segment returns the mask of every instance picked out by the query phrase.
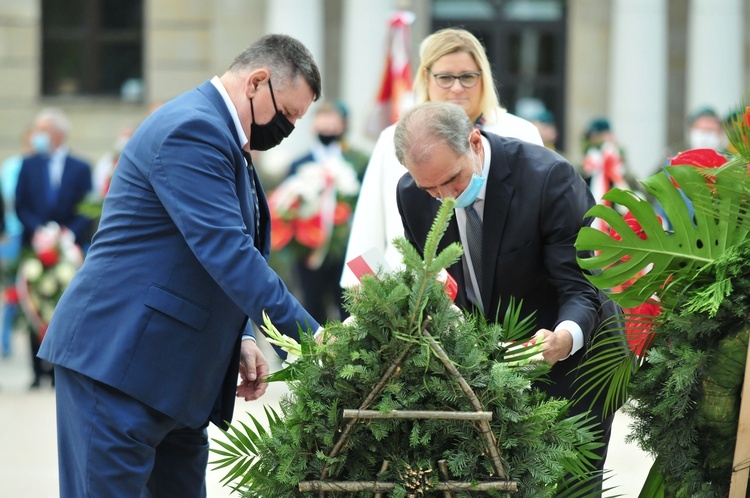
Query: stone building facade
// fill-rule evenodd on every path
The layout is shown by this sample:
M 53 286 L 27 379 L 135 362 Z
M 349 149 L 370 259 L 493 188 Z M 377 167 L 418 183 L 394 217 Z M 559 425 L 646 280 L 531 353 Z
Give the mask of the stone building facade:
M 49 0 L 0 0 L 0 154 L 1 159 L 18 151 L 22 131 L 41 107 L 56 106 L 67 112 L 72 121 L 71 148 L 93 162 L 111 147 L 118 128 L 142 121 L 152 107 L 223 72 L 234 56 L 252 41 L 266 32 L 284 32 L 300 39 L 314 52 L 323 72 L 325 95 L 345 102 L 350 112 L 350 142 L 367 150 L 374 142 L 364 134 L 364 125 L 373 106 L 383 70 L 388 20 L 394 9 L 409 9 L 417 15 L 411 28 L 413 61 L 419 41 L 433 29 L 438 3 L 451 4 L 445 0 L 142 0 L 142 72 L 138 96 L 133 102 L 116 95 L 45 95 L 42 83 L 43 12 Z M 593 117 L 608 116 L 628 155 L 636 176 L 650 174 L 666 147 L 681 140 L 686 116 L 696 107 L 709 105 L 726 114 L 747 94 L 750 77 L 750 7 L 747 0 L 459 0 L 461 10 L 471 5 L 498 11 L 509 6 L 536 8 L 557 3 L 563 10 L 564 50 L 556 55 L 564 69 L 562 106 L 564 121 L 557 124 L 565 133 L 561 151 L 575 163 L 580 159 L 579 140 L 581 132 Z M 281 165 L 310 144 L 309 120 L 302 119 L 296 132 L 266 159 L 269 167 Z M 103 0 L 77 0 L 69 5 L 89 6 Z M 502 102 L 513 111 L 515 102 Z

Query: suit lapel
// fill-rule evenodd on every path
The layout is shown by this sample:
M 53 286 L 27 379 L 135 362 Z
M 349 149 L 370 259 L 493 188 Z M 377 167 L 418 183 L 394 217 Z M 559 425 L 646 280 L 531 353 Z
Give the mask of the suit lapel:
M 260 180 L 254 167 L 247 168 L 239 146 L 240 142 L 233 119 L 220 93 L 210 81 L 206 81 L 196 89 L 201 93 L 212 103 L 231 134 L 237 147 L 234 153 L 237 182 L 238 196 L 246 201 L 241 201 L 241 208 L 244 220 L 248 227 L 255 227 L 252 202 L 252 194 L 250 184 L 250 175 L 254 176 L 260 219 L 260 234 L 256 234 L 256 239 L 260 238 L 257 248 L 267 259 L 270 253 L 270 214 L 266 198 Z
M 491 149 L 491 162 L 487 184 L 483 220 L 483 234 L 482 261 L 485 266 L 483 270 L 482 281 L 484 292 L 483 300 L 485 315 L 490 312 L 495 281 L 503 276 L 496 276 L 496 265 L 502 239 L 515 188 L 511 181 L 511 171 L 504 148 L 497 138 L 485 135 L 489 141 Z

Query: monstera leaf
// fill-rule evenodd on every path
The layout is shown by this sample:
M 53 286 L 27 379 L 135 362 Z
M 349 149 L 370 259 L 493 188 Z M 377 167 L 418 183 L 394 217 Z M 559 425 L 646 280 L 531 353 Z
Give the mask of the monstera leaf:
M 601 218 L 609 225 L 617 237 L 587 226 L 581 230 L 576 243 L 577 251 L 591 251 L 591 257 L 579 257 L 580 267 L 591 273 L 587 276 L 594 285 L 608 292 L 615 301 L 627 308 L 639 306 L 655 294 L 662 299 L 681 292 L 692 283 L 701 268 L 715 261 L 729 248 L 744 240 L 748 232 L 746 190 L 737 184 L 738 171 L 747 176 L 744 163 L 733 161 L 719 169 L 710 169 L 687 165 L 673 166 L 642 181 L 643 186 L 661 205 L 672 226 L 672 230 L 665 230 L 653 207 L 630 191 L 612 189 L 603 197 L 628 209 L 641 229 L 637 231 L 615 209 L 602 205 L 594 206 L 586 215 Z

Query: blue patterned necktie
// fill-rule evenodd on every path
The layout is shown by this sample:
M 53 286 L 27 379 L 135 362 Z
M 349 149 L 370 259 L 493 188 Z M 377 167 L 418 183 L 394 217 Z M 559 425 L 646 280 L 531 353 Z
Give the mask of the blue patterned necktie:
M 250 154 L 242 149 L 242 153 L 247 162 L 247 167 L 250 179 L 251 190 L 254 210 L 255 232 L 254 236 L 256 247 L 259 247 L 260 234 L 260 221 L 259 206 L 255 178 L 254 168 Z
M 464 208 L 466 215 L 467 239 L 469 252 L 479 288 L 480 295 L 482 292 L 482 261 L 481 257 L 482 249 L 482 221 L 479 215 L 472 204 Z

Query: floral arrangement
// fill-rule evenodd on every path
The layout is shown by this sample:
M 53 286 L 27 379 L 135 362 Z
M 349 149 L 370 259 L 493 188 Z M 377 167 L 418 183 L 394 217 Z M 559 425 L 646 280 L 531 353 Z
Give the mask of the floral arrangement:
M 595 256 L 579 260 L 582 268 L 590 271 L 588 279 L 625 308 L 636 311 L 626 316 L 633 345 L 632 356 L 624 361 L 593 352 L 586 367 L 600 374 L 581 390 L 596 391 L 612 400 L 633 399 L 624 408 L 633 418 L 629 439 L 657 457 L 639 497 L 644 498 L 680 497 L 703 498 L 746 496 L 748 473 L 739 421 L 742 396 L 750 331 L 750 106 L 732 122 L 728 135 L 736 153 L 726 157 L 710 149 L 689 150 L 677 155 L 666 169 L 640 182 L 659 203 L 669 223 L 667 229 L 653 206 L 630 191 L 615 188 L 606 194 L 606 199 L 629 209 L 626 217 L 601 203 L 587 213 L 604 221 L 611 229 L 609 233 L 590 228 L 581 229 L 575 246 L 580 251 L 594 251 Z
M 429 496 L 506 496 L 508 491 L 518 491 L 518 496 L 573 498 L 591 495 L 590 468 L 591 451 L 598 446 L 591 422 L 583 415 L 567 416 L 567 401 L 548 397 L 534 386 L 550 372 L 548 363 L 533 361 L 542 345 L 520 342 L 532 333 L 530 320 L 520 318 L 520 307 L 513 303 L 501 324 L 490 324 L 481 317 L 465 315 L 455 306 L 437 276 L 443 268 L 455 262 L 463 252 L 459 244 L 452 244 L 436 255 L 438 244 L 453 213 L 454 199 L 445 200 L 426 242 L 424 260 L 403 237 L 395 242 L 404 256 L 405 269 L 361 278 L 362 286 L 349 292 L 348 309 L 354 319 L 328 323 L 319 344 L 310 333 L 301 333 L 300 343 L 282 335 L 267 319 L 262 327 L 272 342 L 298 358 L 267 379 L 288 382 L 290 393 L 281 399 L 279 411 L 266 407 L 267 420 L 235 421 L 212 448 L 215 468 L 227 472 L 223 480 L 241 496 L 269 498 L 332 495 L 350 497 L 385 493 L 394 498 Z
M 53 222 L 51 222 L 36 231 L 32 241 L 32 250 L 22 257 L 17 273 L 16 286 L 19 302 L 34 332 L 42 339 L 46 331 L 57 303 L 83 261 L 83 253 L 75 243 L 73 233 Z
M 273 191 L 269 197 L 272 227 L 271 246 L 273 250 L 291 249 L 297 257 L 306 258 L 309 267 L 318 268 L 327 257 L 343 257 L 348 239 L 352 210 L 360 187 L 356 172 L 350 163 L 340 159 L 334 159 L 321 162 L 309 162 L 302 165 Z

